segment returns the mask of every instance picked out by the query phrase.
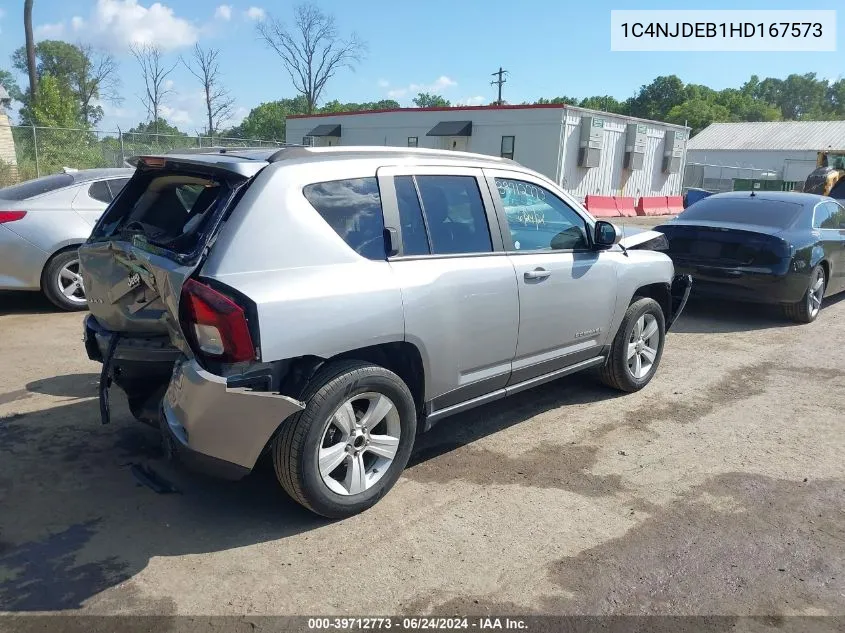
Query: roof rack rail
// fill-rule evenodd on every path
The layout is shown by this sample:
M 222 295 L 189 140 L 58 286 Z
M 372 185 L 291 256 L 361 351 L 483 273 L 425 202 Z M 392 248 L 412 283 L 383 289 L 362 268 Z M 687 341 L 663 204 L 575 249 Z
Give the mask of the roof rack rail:
M 302 145 L 283 143 L 278 143 L 271 146 L 225 146 L 199 147 L 173 148 L 162 153 L 166 155 L 177 154 L 223 154 L 231 152 L 254 151 L 266 151 L 278 148 L 293 147 L 299 147 Z
M 347 146 L 317 147 L 302 145 L 294 145 L 281 148 L 266 159 L 270 163 L 276 162 L 287 159 L 292 159 L 309 156 L 334 155 L 339 157 L 360 156 L 377 156 L 418 157 L 422 156 L 458 159 L 463 155 L 467 155 L 475 160 L 488 160 L 494 163 L 514 163 L 509 159 L 489 155 L 424 148 L 408 148 L 401 146 Z

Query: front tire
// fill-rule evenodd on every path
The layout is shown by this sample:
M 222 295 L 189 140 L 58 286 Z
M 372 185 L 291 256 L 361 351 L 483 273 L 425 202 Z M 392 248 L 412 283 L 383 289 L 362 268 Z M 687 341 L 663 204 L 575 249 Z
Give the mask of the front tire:
M 75 311 L 87 309 L 87 303 L 82 280 L 77 249 L 63 251 L 53 256 L 48 262 L 42 274 L 42 289 L 46 297 L 57 307 L 66 311 Z
M 601 371 L 601 379 L 606 385 L 625 392 L 632 392 L 640 390 L 648 384 L 655 374 L 661 360 L 665 339 L 665 318 L 661 307 L 654 299 L 642 297 L 634 299 L 628 308 L 613 342 L 608 359 Z
M 340 361 L 326 366 L 313 378 L 303 396 L 307 408 L 285 422 L 273 442 L 272 452 L 275 471 L 280 484 L 293 499 L 313 512 L 329 518 L 344 518 L 364 511 L 381 499 L 397 481 L 410 456 L 416 432 L 416 407 L 409 389 L 397 375 L 382 367 L 358 361 Z
M 785 306 L 784 309 L 787 317 L 796 322 L 804 324 L 813 322 L 817 317 L 820 311 L 826 287 L 826 276 L 824 268 L 820 265 L 816 265 L 811 272 L 809 284 L 803 298 L 799 302 Z

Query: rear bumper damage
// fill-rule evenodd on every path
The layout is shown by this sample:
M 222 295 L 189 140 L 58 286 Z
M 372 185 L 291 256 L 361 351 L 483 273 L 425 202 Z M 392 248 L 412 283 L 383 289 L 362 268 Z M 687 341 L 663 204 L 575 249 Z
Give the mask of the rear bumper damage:
M 195 467 L 230 479 L 245 475 L 251 471 L 261 453 L 282 422 L 287 418 L 305 408 L 304 403 L 280 394 L 228 387 L 226 378 L 204 371 L 195 360 L 182 359 L 176 363 L 170 383 L 162 403 L 161 422 L 165 432 L 176 451 Z

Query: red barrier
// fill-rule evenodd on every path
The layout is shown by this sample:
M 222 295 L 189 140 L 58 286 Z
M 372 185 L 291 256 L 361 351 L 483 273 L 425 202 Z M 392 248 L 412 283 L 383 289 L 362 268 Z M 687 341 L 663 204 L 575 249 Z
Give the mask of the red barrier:
M 637 215 L 635 208 L 635 199 L 632 197 L 613 197 L 616 205 L 616 209 L 619 215 L 625 217 L 633 217 Z
M 585 205 L 588 211 L 593 215 L 597 217 L 618 217 L 619 215 L 614 198 L 610 196 L 601 196 L 589 194 L 585 196 Z
M 681 213 L 684 209 L 683 204 L 683 196 L 668 196 L 667 199 L 667 208 L 669 214 L 677 214 Z
M 638 202 L 635 209 L 638 216 L 651 216 L 668 215 L 667 197 L 663 196 L 652 196 L 650 197 L 641 197 Z

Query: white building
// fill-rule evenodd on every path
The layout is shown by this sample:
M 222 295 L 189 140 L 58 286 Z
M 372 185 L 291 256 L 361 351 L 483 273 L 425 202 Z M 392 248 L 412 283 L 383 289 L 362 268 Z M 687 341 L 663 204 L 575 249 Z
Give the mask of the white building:
M 713 123 L 689 140 L 687 160 L 692 170 L 693 164 L 702 166 L 695 168 L 705 176 L 703 186 L 713 185 L 720 180 L 725 183 L 734 178 L 784 180 L 786 188 L 799 187 L 816 166 L 817 152 L 824 150 L 845 152 L 845 121 L 784 121 L 780 122 L 757 122 Z
M 549 177 L 580 199 L 588 194 L 638 196 L 680 195 L 689 128 L 556 104 L 431 108 L 414 108 L 287 117 L 286 142 L 318 145 L 374 145 L 437 148 L 474 152 L 510 158 Z

